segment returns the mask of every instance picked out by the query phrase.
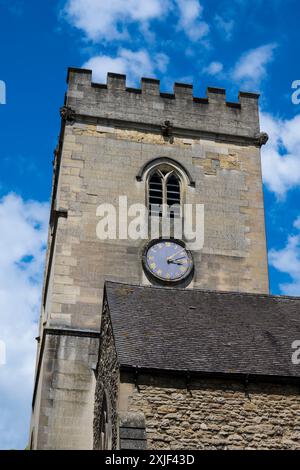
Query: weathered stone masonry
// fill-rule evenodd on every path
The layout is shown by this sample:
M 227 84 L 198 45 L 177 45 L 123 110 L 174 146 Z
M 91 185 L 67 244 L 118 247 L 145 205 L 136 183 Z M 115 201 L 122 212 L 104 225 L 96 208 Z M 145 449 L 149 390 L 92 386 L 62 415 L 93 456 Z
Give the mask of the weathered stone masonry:
M 92 447 L 93 437 L 91 425 L 94 407 L 93 405 L 95 380 L 94 373 L 98 358 L 99 334 L 89 331 L 74 332 L 69 330 L 45 329 L 41 344 L 41 352 L 37 366 L 37 375 L 33 398 L 33 406 L 40 411 L 38 421 L 32 426 L 31 435 L 33 448 L 54 450 L 60 448 L 69 449 L 83 449 Z
M 137 283 L 144 282 L 140 258 L 144 240 L 109 240 L 102 242 L 96 237 L 96 210 L 99 204 L 107 202 L 117 205 L 119 196 L 126 195 L 129 203 L 145 203 L 145 181 L 136 181 L 140 170 L 147 162 L 159 157 L 168 157 L 183 165 L 193 177 L 196 186 L 185 188 L 185 202 L 205 204 L 205 246 L 201 253 L 194 252 L 196 270 L 193 286 L 212 289 L 261 292 L 268 292 L 268 281 L 260 159 L 260 139 L 258 117 L 257 95 L 241 93 L 239 104 L 227 104 L 224 90 L 210 88 L 205 99 L 193 98 L 191 86 L 175 85 L 175 95 L 160 94 L 158 81 L 143 79 L 141 90 L 133 90 L 125 87 L 125 77 L 109 74 L 107 85 L 91 84 L 91 71 L 69 69 L 66 119 L 61 154 L 57 155 L 59 172 L 54 208 L 66 210 L 67 218 L 59 217 L 52 268 L 51 284 L 43 318 L 54 326 L 99 329 L 103 283 L 108 279 Z M 172 121 L 173 142 L 163 135 L 162 126 L 166 119 Z
M 107 310 L 107 305 L 104 305 L 100 339 L 100 348 L 103 352 L 103 354 L 99 355 L 99 361 L 97 367 L 97 375 L 101 376 L 101 381 L 98 381 L 95 391 L 95 404 L 94 413 L 93 434 L 94 432 L 93 446 L 95 449 L 99 449 L 100 427 L 100 422 L 101 410 L 105 392 L 106 392 L 109 406 L 108 413 L 111 424 L 112 448 L 114 449 L 118 448 L 118 439 L 119 435 L 118 430 L 118 416 L 117 412 L 118 406 L 119 384 L 119 370 L 110 320 Z
M 127 448 L 133 449 L 142 444 L 144 425 L 147 448 L 156 450 L 181 449 L 300 449 L 300 422 L 299 367 L 291 361 L 291 345 L 294 337 L 300 333 L 299 318 L 300 298 L 240 293 L 224 293 L 191 289 L 166 289 L 158 287 L 135 286 L 108 281 L 105 285 L 105 301 L 104 318 L 101 329 L 101 337 L 106 336 L 99 351 L 99 367 L 97 375 L 96 403 L 101 399 L 102 388 L 106 387 L 117 411 L 112 417 L 113 425 L 121 434 L 123 421 L 135 422 L 135 442 L 126 442 Z M 95 406 L 94 440 L 98 439 L 99 407 Z M 122 448 L 122 439 L 118 438 L 116 448 Z M 110 328 L 106 327 L 109 316 Z
M 158 80 L 142 79 L 140 89 L 127 88 L 125 76 L 108 73 L 107 84 L 93 84 L 90 70 L 68 69 L 68 88 L 61 112 L 62 122 L 59 144 L 55 152 L 52 204 L 43 296 L 40 324 L 40 337 L 31 429 L 34 448 L 91 448 L 93 394 L 94 390 L 93 371 L 90 357 L 98 352 L 98 339 L 94 336 L 99 333 L 104 282 L 108 279 L 136 284 L 146 283 L 142 268 L 141 255 L 145 241 L 121 240 L 99 240 L 96 235 L 96 209 L 102 202 L 118 204 L 119 195 L 126 195 L 129 203 L 145 203 L 145 179 L 138 179 L 141 169 L 149 162 L 157 158 L 168 158 L 182 165 L 191 176 L 195 184 L 184 187 L 184 200 L 188 203 L 199 203 L 205 205 L 205 244 L 202 252 L 194 252 L 195 275 L 190 287 L 231 291 L 268 293 L 268 277 L 260 157 L 260 146 L 265 142 L 266 136 L 260 133 L 258 117 L 258 95 L 240 92 L 238 103 L 227 103 L 224 89 L 208 88 L 206 98 L 194 98 L 192 85 L 174 84 L 174 94 L 160 93 Z M 76 353 L 71 336 L 78 336 L 78 352 L 90 333 L 90 353 L 83 348 L 82 363 L 87 389 L 85 405 L 77 406 L 74 397 L 81 394 L 79 381 L 74 379 L 77 374 L 75 363 L 72 358 Z M 48 348 L 50 331 L 53 337 L 55 328 L 60 338 L 56 346 L 64 354 L 70 353 L 69 372 L 60 369 L 59 356 L 53 357 L 54 351 Z M 59 387 L 56 387 L 56 372 L 59 368 Z M 60 331 L 69 330 L 64 339 Z M 68 387 L 72 381 L 73 393 Z
M 164 379 L 164 387 L 159 383 L 163 380 L 152 378 L 153 385 L 139 384 L 138 389 L 132 384 L 128 398 L 128 411 L 134 412 L 139 411 L 144 413 L 146 422 L 147 442 L 148 449 L 210 449 L 300 449 L 300 399 L 298 386 L 275 384 L 251 383 L 246 386 L 242 383 L 225 380 L 202 379 L 198 380 L 198 384 L 193 383 L 188 390 L 182 380 Z M 126 389 L 128 394 L 128 385 Z

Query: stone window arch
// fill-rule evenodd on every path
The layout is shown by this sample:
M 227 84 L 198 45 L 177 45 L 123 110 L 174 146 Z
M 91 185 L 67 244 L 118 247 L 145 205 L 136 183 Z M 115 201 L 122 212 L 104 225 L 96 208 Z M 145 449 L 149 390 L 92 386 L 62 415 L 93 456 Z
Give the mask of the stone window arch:
M 101 407 L 100 417 L 99 436 L 99 450 L 112 450 L 112 429 L 111 408 L 110 401 L 107 393 L 104 389 Z
M 184 185 L 181 174 L 176 167 L 168 164 L 159 164 L 161 165 L 154 166 L 148 173 L 146 181 L 147 183 L 147 204 L 149 212 L 149 215 L 159 216 L 168 215 L 172 218 L 181 216 L 181 207 L 183 200 Z
M 145 181 L 146 197 L 146 203 L 149 211 L 149 215 L 154 214 L 162 216 L 169 213 L 171 217 L 178 217 L 183 215 L 181 209 L 184 202 L 185 194 L 188 186 L 195 187 L 195 182 L 187 169 L 178 161 L 168 157 L 158 157 L 147 162 L 142 166 L 136 176 L 136 180 L 140 182 Z M 159 212 L 156 207 L 151 211 L 151 205 L 158 205 L 163 204 L 165 207 Z M 172 205 L 179 206 L 177 209 L 169 210 Z

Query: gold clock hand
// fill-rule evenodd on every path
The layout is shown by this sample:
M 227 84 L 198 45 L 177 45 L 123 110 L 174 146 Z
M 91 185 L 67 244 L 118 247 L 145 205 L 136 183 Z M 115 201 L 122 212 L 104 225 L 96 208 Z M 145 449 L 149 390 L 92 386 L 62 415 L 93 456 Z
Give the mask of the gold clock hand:
M 167 258 L 167 260 L 172 260 L 170 259 L 174 258 L 174 256 L 178 256 L 179 255 L 185 251 L 185 249 L 182 249 L 181 251 L 177 253 L 177 252 Z
M 167 261 L 169 263 L 167 264 L 174 263 L 180 260 L 185 259 L 185 257 L 179 257 L 181 258 L 177 258 L 173 260 L 168 259 Z M 180 263 L 178 264 L 182 264 L 184 263 Z

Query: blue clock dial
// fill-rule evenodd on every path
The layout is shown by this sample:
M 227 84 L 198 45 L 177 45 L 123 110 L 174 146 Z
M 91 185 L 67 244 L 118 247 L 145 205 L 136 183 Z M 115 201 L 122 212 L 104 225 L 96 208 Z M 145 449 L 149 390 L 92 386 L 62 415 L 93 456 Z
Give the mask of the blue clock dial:
M 172 282 L 184 279 L 190 274 L 193 264 L 192 258 L 189 252 L 185 249 L 184 245 L 172 240 L 158 240 L 150 245 L 146 251 L 144 258 L 144 263 L 146 270 L 151 273 L 151 275 L 160 280 Z

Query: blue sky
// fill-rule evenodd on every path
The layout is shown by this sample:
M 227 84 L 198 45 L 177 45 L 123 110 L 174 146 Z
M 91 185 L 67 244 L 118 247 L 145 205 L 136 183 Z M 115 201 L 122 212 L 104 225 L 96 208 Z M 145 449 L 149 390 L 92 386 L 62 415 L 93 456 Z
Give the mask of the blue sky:
M 6 104 L 0 106 L 0 340 L 6 343 L 6 365 L 0 366 L 0 448 L 25 448 L 27 437 L 35 350 L 36 322 L 38 317 L 52 172 L 52 158 L 59 130 L 59 107 L 63 104 L 67 66 L 92 67 L 94 81 L 105 81 L 107 71 L 126 73 L 129 85 L 138 86 L 141 75 L 160 78 L 162 91 L 172 91 L 173 81 L 193 82 L 195 96 L 205 96 L 206 85 L 226 87 L 228 100 L 236 101 L 239 89 L 261 92 L 261 127 L 270 134 L 270 140 L 262 154 L 271 290 L 274 294 L 300 295 L 300 104 L 292 104 L 292 83 L 300 78 L 298 55 L 300 3 L 296 0 L 103 0 L 14 0 L 0 0 L 0 78 L 6 85 Z

